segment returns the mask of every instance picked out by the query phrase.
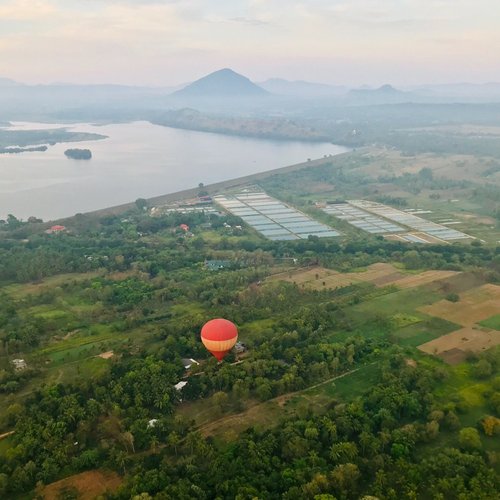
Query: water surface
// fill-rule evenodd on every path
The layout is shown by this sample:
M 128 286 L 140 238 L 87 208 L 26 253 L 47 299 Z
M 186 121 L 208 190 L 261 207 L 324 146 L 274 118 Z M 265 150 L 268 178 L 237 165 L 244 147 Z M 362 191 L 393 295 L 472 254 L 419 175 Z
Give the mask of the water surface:
M 0 155 L 0 219 L 10 212 L 24 219 L 32 215 L 48 220 L 129 202 L 141 197 L 147 198 L 197 186 L 201 182 L 207 184 L 277 168 L 346 151 L 343 147 L 325 143 L 311 143 L 295 141 L 277 141 L 237 137 L 169 128 L 144 122 L 97 126 L 88 124 L 65 126 L 70 130 L 107 135 L 107 140 L 55 144 L 46 151 L 6 155 Z M 91 149 L 93 157 L 90 161 L 67 159 L 64 150 L 74 147 Z M 27 129 L 58 128 L 55 124 L 14 123 L 12 128 Z

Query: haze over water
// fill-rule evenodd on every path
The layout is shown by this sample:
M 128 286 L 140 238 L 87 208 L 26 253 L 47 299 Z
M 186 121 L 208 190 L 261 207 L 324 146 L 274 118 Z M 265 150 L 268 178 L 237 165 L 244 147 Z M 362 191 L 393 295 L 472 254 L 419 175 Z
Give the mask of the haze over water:
M 93 132 L 108 136 L 105 140 L 57 144 L 42 152 L 0 155 L 0 218 L 10 213 L 24 219 L 32 215 L 49 220 L 129 202 L 141 197 L 147 198 L 197 186 L 201 182 L 208 184 L 281 167 L 328 155 L 346 152 L 346 148 L 326 143 L 311 143 L 295 141 L 276 141 L 234 137 L 218 134 L 175 129 L 143 122 L 97 126 L 87 124 L 65 125 L 68 129 L 83 132 Z M 92 149 L 92 160 L 72 160 L 65 157 L 64 151 L 71 147 Z M 53 124 L 15 123 L 13 127 L 26 129 L 57 128 L 63 126 Z

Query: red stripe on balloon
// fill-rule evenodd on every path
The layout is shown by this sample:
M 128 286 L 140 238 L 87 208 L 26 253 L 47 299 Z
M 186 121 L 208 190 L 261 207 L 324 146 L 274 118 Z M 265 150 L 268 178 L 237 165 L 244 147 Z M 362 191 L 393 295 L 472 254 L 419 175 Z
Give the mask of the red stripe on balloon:
M 201 331 L 201 337 L 202 337 L 208 340 L 219 341 L 223 341 L 231 339 L 237 337 L 238 333 L 236 326 L 231 322 L 221 318 L 217 318 L 219 319 L 214 319 L 206 323 L 203 327 Z

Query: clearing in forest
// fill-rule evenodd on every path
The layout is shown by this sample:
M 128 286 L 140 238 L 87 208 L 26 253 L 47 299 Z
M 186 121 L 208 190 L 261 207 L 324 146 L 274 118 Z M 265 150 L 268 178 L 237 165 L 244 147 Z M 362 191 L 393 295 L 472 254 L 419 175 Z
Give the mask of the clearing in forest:
M 261 430 L 272 428 L 278 425 L 285 418 L 297 417 L 298 413 L 310 411 L 313 407 L 316 412 L 324 411 L 333 398 L 339 398 L 346 401 L 350 401 L 354 398 L 364 393 L 377 379 L 378 368 L 376 362 L 356 367 L 350 371 L 335 376 L 309 387 L 296 391 L 284 394 L 263 402 L 256 402 L 240 413 L 225 415 L 199 425 L 199 430 L 204 437 L 211 436 L 221 438 L 226 441 L 234 441 L 241 432 L 251 427 Z
M 1 289 L 14 299 L 24 299 L 27 295 L 40 293 L 50 288 L 53 288 L 74 282 L 88 280 L 101 275 L 103 273 L 97 272 L 89 272 L 85 273 L 71 273 L 61 274 L 45 278 L 39 282 L 35 283 L 17 283 L 5 286 Z
M 404 274 L 391 264 L 385 263 L 377 263 L 369 266 L 366 270 L 357 272 L 342 273 L 318 266 L 305 269 L 294 270 L 274 275 L 269 279 L 287 281 L 314 290 L 339 288 L 362 282 L 370 283 L 378 287 L 391 285 L 395 285 L 401 288 L 409 288 L 416 287 L 437 281 L 446 279 L 461 273 L 453 271 L 427 271 L 417 274 Z
M 41 491 L 36 491 L 46 500 L 55 500 L 61 498 L 65 498 L 64 493 L 70 494 L 76 489 L 78 493 L 78 499 L 83 500 L 92 500 L 102 495 L 107 491 L 112 492 L 118 489 L 123 480 L 114 472 L 95 470 L 91 470 L 65 478 L 41 488 Z

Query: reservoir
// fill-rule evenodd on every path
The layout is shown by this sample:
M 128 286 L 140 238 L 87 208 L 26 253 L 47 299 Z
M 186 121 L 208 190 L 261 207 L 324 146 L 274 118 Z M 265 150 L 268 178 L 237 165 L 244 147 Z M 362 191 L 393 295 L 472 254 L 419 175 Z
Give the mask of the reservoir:
M 32 215 L 49 220 L 130 202 L 138 198 L 147 198 L 195 187 L 200 183 L 208 184 L 281 167 L 348 151 L 344 147 L 322 142 L 280 141 L 238 137 L 211 133 L 174 129 L 140 121 L 130 123 L 101 125 L 81 124 L 63 125 L 28 123 L 14 123 L 11 129 L 36 129 L 65 127 L 72 131 L 97 133 L 108 137 L 98 141 L 60 143 L 50 146 L 47 151 L 0 155 L 0 218 L 4 218 L 9 212 L 23 220 Z M 92 160 L 75 160 L 65 157 L 64 151 L 71 148 L 89 148 L 92 152 Z

